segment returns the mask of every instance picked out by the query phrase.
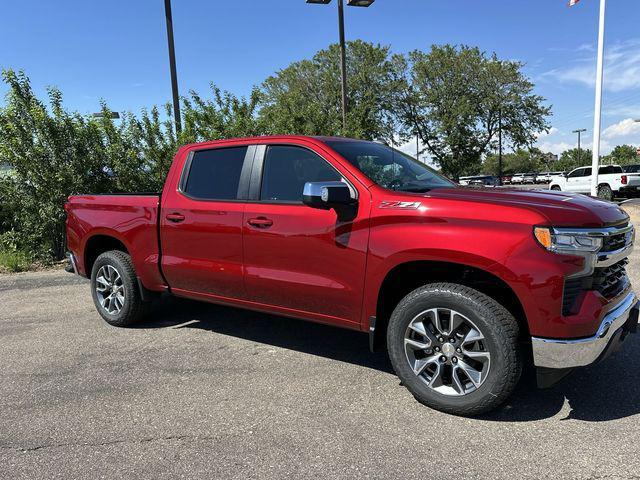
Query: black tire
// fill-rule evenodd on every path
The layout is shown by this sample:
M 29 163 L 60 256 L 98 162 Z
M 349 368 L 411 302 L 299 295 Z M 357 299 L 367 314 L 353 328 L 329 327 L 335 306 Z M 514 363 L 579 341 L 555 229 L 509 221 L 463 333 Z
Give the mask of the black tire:
M 556 185 L 553 185 L 550 189 L 550 190 L 555 191 L 561 191 L 561 190 L 560 186 Z
M 611 188 L 608 184 L 603 184 L 598 187 L 597 194 L 598 198 L 605 200 L 612 201 L 613 199 L 613 192 Z
M 140 293 L 134 268 L 130 256 L 126 253 L 119 251 L 109 251 L 100 255 L 94 262 L 91 274 L 91 290 L 94 303 L 99 314 L 106 322 L 113 326 L 122 327 L 130 326 L 136 322 L 148 312 L 149 302 L 143 302 Z M 124 300 L 119 311 L 111 313 L 101 304 L 96 286 L 98 273 L 102 267 L 109 267 L 114 268 L 120 276 L 122 288 L 124 291 Z
M 388 326 L 387 337 L 389 354 L 394 370 L 403 383 L 419 402 L 437 410 L 456 415 L 471 416 L 487 412 L 499 406 L 511 395 L 521 376 L 523 362 L 518 343 L 519 333 L 518 323 L 510 313 L 493 299 L 482 293 L 466 286 L 449 283 L 427 284 L 415 290 L 402 299 L 393 312 Z M 475 390 L 459 396 L 446 395 L 429 387 L 426 381 L 414 373 L 405 352 L 405 334 L 411 321 L 422 312 L 434 308 L 451 309 L 465 316 L 476 325 L 484 336 L 483 348 L 490 353 L 490 366 L 484 382 Z

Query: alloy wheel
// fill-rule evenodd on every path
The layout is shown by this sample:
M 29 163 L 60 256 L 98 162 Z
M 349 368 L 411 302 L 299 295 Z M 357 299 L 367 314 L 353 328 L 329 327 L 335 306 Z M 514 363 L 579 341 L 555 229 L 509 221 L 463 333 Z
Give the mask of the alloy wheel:
M 108 264 L 101 267 L 97 273 L 95 283 L 95 289 L 98 300 L 101 306 L 108 314 L 113 315 L 119 314 L 124 305 L 126 292 L 121 275 L 114 266 Z
M 480 329 L 467 317 L 456 311 L 446 308 L 433 308 L 422 312 L 413 318 L 406 330 L 404 341 L 405 354 L 412 371 L 431 389 L 446 396 L 459 396 L 466 395 L 478 389 L 485 381 L 489 373 L 491 356 L 485 344 L 485 338 Z

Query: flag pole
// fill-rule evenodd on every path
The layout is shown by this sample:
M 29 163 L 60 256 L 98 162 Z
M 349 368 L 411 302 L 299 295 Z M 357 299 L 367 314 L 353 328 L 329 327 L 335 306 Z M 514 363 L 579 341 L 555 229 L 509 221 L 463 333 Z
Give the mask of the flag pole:
M 601 119 L 602 101 L 604 58 L 605 24 L 605 20 L 606 0 L 600 0 L 600 13 L 599 24 L 598 47 L 597 69 L 596 80 L 595 107 L 593 137 L 592 177 L 591 192 L 591 196 L 597 196 L 598 192 L 598 180 L 600 153 L 601 135 Z

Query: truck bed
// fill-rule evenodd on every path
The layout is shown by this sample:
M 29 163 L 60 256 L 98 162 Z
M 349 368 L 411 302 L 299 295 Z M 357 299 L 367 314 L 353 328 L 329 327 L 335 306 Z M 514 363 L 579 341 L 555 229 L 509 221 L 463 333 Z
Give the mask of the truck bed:
M 140 280 L 147 288 L 156 290 L 165 288 L 159 266 L 160 251 L 158 235 L 158 220 L 160 200 L 160 194 L 141 193 L 132 194 L 78 195 L 69 197 L 65 207 L 67 215 L 68 248 L 74 256 L 78 273 L 84 276 L 89 276 L 92 263 L 95 258 L 91 258 L 92 245 L 106 240 L 104 236 L 117 239 L 131 255 L 135 268 Z M 80 252 L 88 252 L 84 256 Z

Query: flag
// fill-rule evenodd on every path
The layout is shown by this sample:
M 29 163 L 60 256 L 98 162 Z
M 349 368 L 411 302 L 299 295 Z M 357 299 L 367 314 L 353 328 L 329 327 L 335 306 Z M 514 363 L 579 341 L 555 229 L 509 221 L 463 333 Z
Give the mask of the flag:
M 573 6 L 579 3 L 580 0 L 569 0 L 569 6 Z

